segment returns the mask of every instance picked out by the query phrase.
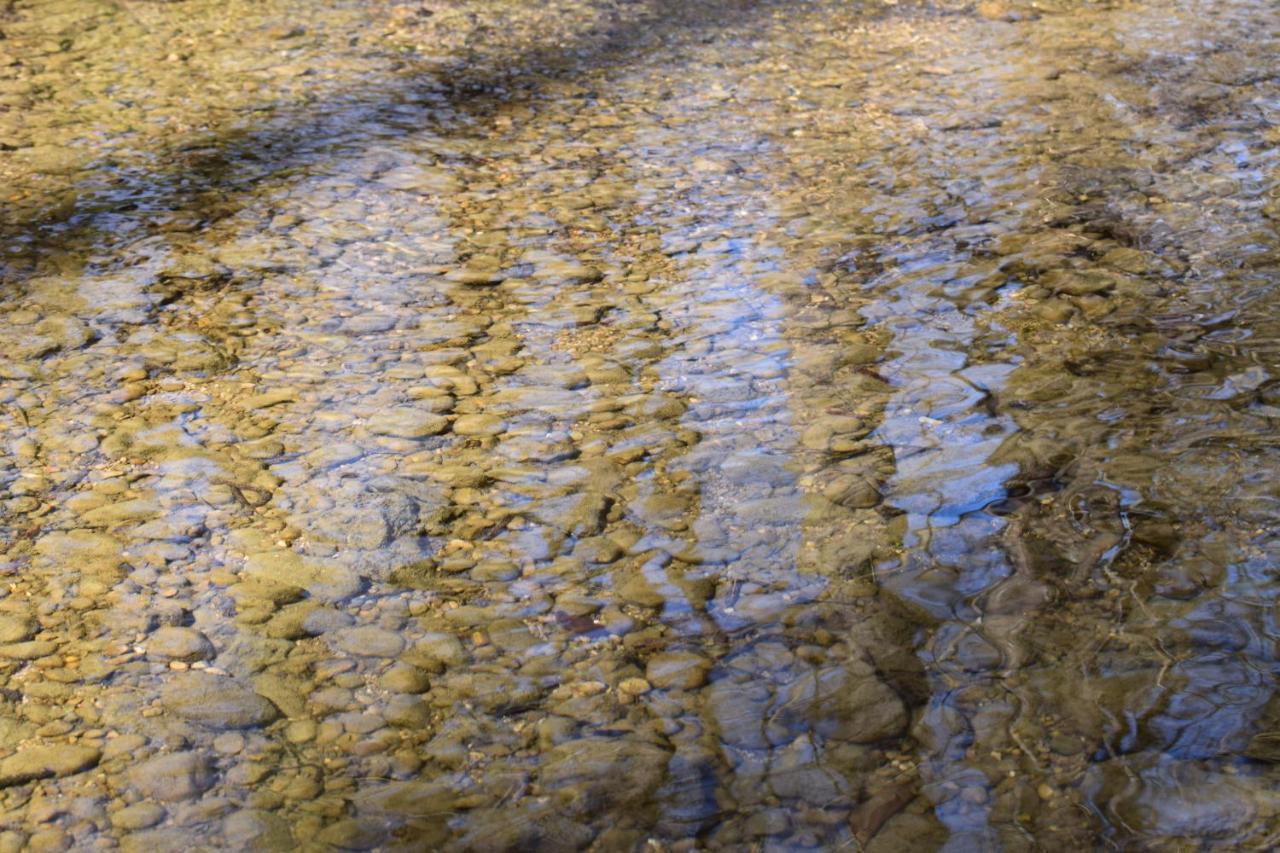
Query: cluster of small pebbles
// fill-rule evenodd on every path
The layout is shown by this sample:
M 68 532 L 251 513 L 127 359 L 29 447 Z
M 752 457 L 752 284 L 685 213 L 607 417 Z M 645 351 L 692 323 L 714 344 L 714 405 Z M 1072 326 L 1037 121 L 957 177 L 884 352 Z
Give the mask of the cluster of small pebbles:
M 1077 849 L 1094 846 L 1267 846 L 1280 840 L 1273 541 L 1276 307 L 1278 23 L 1261 0 L 1109 3 L 395 2 L 21 0 L 0 10 L 0 486 L 0 849 L 534 850 Z

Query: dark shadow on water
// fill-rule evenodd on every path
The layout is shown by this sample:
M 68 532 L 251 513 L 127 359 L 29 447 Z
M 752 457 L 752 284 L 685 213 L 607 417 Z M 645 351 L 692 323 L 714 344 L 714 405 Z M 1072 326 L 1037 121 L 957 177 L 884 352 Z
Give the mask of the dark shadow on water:
M 624 66 L 657 45 L 680 39 L 692 44 L 713 39 L 723 27 L 742 28 L 775 12 L 802 5 L 784 0 L 708 0 L 643 0 L 638 4 L 611 4 L 611 25 L 589 29 L 568 41 L 529 46 L 504 56 L 500 51 L 473 51 L 444 72 L 421 61 L 407 62 L 390 76 L 369 76 L 343 81 L 337 90 L 306 103 L 294 103 L 274 111 L 249 128 L 226 128 L 188 136 L 158 150 L 140 152 L 162 166 L 124 169 L 100 159 L 77 178 L 71 202 L 51 194 L 0 210 L 0 280 L 13 287 L 33 276 L 82 269 L 85 257 L 165 231 L 196 231 L 238 211 L 250 202 L 256 184 L 341 156 L 425 130 L 444 136 L 476 132 L 466 121 L 449 128 L 449 113 L 482 118 L 498 105 L 531 102 L 543 94 L 549 84 L 582 78 L 597 70 Z M 640 5 L 640 13 L 621 21 L 618 11 Z M 173 5 L 173 14 L 181 14 L 181 4 Z

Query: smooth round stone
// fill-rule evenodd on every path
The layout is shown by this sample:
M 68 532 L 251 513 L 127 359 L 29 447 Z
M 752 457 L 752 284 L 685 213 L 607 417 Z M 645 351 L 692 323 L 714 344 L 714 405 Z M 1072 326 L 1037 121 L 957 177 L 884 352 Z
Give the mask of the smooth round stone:
M 466 653 L 460 641 L 454 635 L 441 632 L 432 632 L 423 636 L 413 648 L 410 653 L 415 664 L 430 672 L 439 672 L 446 668 L 459 665 L 466 660 Z
M 32 853 L 61 853 L 71 848 L 72 842 L 68 834 L 58 827 L 53 827 L 38 830 L 32 833 L 27 843 L 26 850 Z
M 313 541 L 345 547 L 373 549 L 384 545 L 391 533 L 386 519 L 378 509 L 371 507 L 340 507 L 318 514 L 306 521 L 306 535 Z
M 264 585 L 301 589 L 314 598 L 327 602 L 341 601 L 356 594 L 362 586 L 362 581 L 356 572 L 336 560 L 303 556 L 287 548 L 249 554 L 245 561 L 245 576 Z
M 403 650 L 405 643 L 401 636 L 391 631 L 373 626 L 356 626 L 337 631 L 334 640 L 335 647 L 354 655 L 388 658 L 396 657 Z
M 101 751 L 93 747 L 65 744 L 34 746 L 22 749 L 0 761 L 0 788 L 6 787 L 40 779 L 66 776 L 81 772 L 95 766 L 101 758 Z
M 425 692 L 430 688 L 430 683 L 427 673 L 416 667 L 406 664 L 396 664 L 380 677 L 380 685 L 385 689 L 393 693 L 412 694 L 417 694 Z
M 246 744 L 244 736 L 238 732 L 226 732 L 215 737 L 213 743 L 214 749 L 221 754 L 226 755 L 234 755 L 240 753 L 244 748 Z
M 467 436 L 491 436 L 501 434 L 505 429 L 505 424 L 502 418 L 495 415 L 481 414 L 460 415 L 455 421 L 452 430 L 455 434 Z
M 82 575 L 115 576 L 122 560 L 121 552 L 123 547 L 119 540 L 107 534 L 79 529 L 65 532 L 51 532 L 36 542 L 35 550 L 47 559 L 62 565 L 75 566 Z
M 392 408 L 369 417 L 368 424 L 370 432 L 379 435 L 410 439 L 417 439 L 439 434 L 448 428 L 448 419 L 444 416 L 424 409 L 403 406 Z
M 317 731 L 317 724 L 312 720 L 292 720 L 285 729 L 285 737 L 291 743 L 305 743 L 315 738 Z
M 119 829 L 130 831 L 144 829 L 154 826 L 164 820 L 167 815 L 166 809 L 158 804 L 146 802 L 141 802 L 126 807 L 114 813 L 110 817 L 112 825 Z
M 23 615 L 7 614 L 0 614 L 0 643 L 14 643 L 29 640 L 36 632 L 38 626 L 34 619 Z
M 131 770 L 129 776 L 135 788 L 145 796 L 164 802 L 176 802 L 191 799 L 203 793 L 213 786 L 215 778 L 214 767 L 206 756 L 196 752 L 187 751 L 158 756 L 144 762 Z
M 131 734 L 127 734 L 107 740 L 103 747 L 103 758 L 107 760 L 122 757 L 131 757 L 147 745 L 147 739 L 141 735 Z
M 348 613 L 328 607 L 321 607 L 313 610 L 307 614 L 302 623 L 302 628 L 305 633 L 312 636 L 317 636 L 346 628 L 352 624 L 354 620 Z
M 634 696 L 642 695 L 651 689 L 651 683 L 642 678 L 628 678 L 620 682 L 618 686 L 619 692 L 629 695 Z
M 584 738 L 560 743 L 545 754 L 539 781 L 542 787 L 569 801 L 576 799 L 617 807 L 640 802 L 661 784 L 670 756 L 667 751 L 653 744 L 622 738 Z
M 654 655 L 647 664 L 646 677 L 649 683 L 658 688 L 685 690 L 696 689 L 704 684 L 710 665 L 706 658 L 694 652 L 680 651 L 672 651 Z
M 426 705 L 420 698 L 406 694 L 393 696 L 383 711 L 384 720 L 393 725 L 418 730 L 426 729 L 430 722 L 430 712 Z
M 276 850 L 289 848 L 294 843 L 288 822 L 280 816 L 259 809 L 245 809 L 229 814 L 223 821 L 223 833 L 228 843 L 239 849 Z
M 261 727 L 275 720 L 280 713 L 270 701 L 232 679 L 199 672 L 190 672 L 174 676 L 161 690 L 161 704 L 168 712 L 213 729 L 245 729 Z
M 353 819 L 342 820 L 327 827 L 317 835 L 317 840 L 323 843 L 342 850 L 369 850 L 379 845 L 386 837 L 386 828 L 378 823 L 372 821 Z
M 152 659 L 187 661 L 208 660 L 216 657 L 216 649 L 207 637 L 199 631 L 186 627 L 165 626 L 156 630 L 149 638 L 147 644 L 147 656 Z

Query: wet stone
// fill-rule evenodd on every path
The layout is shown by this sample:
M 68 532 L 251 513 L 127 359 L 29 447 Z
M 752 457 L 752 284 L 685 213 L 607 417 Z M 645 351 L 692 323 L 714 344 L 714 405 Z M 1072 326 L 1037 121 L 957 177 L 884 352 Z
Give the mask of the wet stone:
M 770 701 L 769 692 L 761 686 L 737 684 L 723 679 L 712 683 L 705 695 L 706 708 L 709 715 L 715 722 L 720 738 L 729 745 L 749 749 L 763 749 L 771 745 L 766 733 L 765 721 Z
M 110 760 L 122 757 L 131 757 L 145 746 L 148 740 L 144 737 L 136 734 L 125 734 L 108 740 L 104 745 L 102 750 L 104 759 Z
M 306 524 L 308 536 L 316 541 L 336 544 L 346 547 L 369 549 L 379 548 L 388 541 L 390 530 L 386 519 L 380 511 L 374 508 L 350 508 L 341 507 L 310 517 Z
M 1253 736 L 1249 741 L 1244 750 L 1244 755 L 1257 761 L 1272 763 L 1280 763 L 1280 732 L 1264 732 Z
M 33 660 L 51 655 L 58 650 L 58 643 L 51 641 L 34 641 L 29 641 L 0 645 L 0 657 L 18 660 Z
M 138 765 L 129 771 L 129 778 L 135 788 L 144 796 L 162 802 L 179 802 L 199 796 L 213 786 L 216 776 L 213 765 L 207 757 L 195 751 L 185 751 L 156 756 Z
M 396 664 L 381 676 L 379 680 L 381 686 L 386 690 L 397 693 L 418 694 L 426 692 L 430 687 L 430 682 L 427 673 L 413 666 L 405 664 Z
M 121 839 L 120 846 L 122 853 L 149 853 L 156 850 L 180 849 L 190 841 L 190 830 L 173 827 L 158 827 L 135 832 L 124 835 Z
M 386 332 L 396 327 L 397 317 L 391 314 L 363 314 L 346 319 L 342 325 L 343 332 L 354 335 L 365 335 Z
M 858 743 L 870 743 L 893 737 L 901 733 L 909 721 L 906 710 L 899 696 L 870 672 L 859 673 L 857 668 L 831 667 L 818 670 L 811 676 L 799 679 L 790 685 L 783 698 L 786 710 L 781 719 L 800 725 L 810 726 L 827 736 Z
M 129 831 L 133 831 L 150 828 L 163 821 L 167 815 L 166 809 L 158 804 L 147 802 L 141 802 L 126 807 L 111 814 L 110 819 L 113 826 Z
M 299 393 L 294 389 L 277 389 L 252 396 L 243 402 L 244 408 L 252 410 L 265 409 L 285 403 L 296 401 Z
M 436 686 L 445 688 L 441 695 L 449 695 L 449 691 L 456 691 L 455 695 L 482 708 L 488 713 L 513 713 L 534 707 L 544 692 L 538 683 L 527 677 L 491 672 L 478 672 L 473 674 L 459 673 L 448 679 L 440 681 Z
M 562 803 L 576 811 L 602 807 L 642 806 L 661 783 L 671 754 L 656 745 L 624 739 L 588 738 L 566 742 L 554 747 L 547 753 L 539 778 L 540 786 Z M 620 768 L 627 768 L 627 773 L 619 773 Z
M 288 822 L 280 816 L 264 810 L 245 809 L 228 814 L 223 820 L 222 827 L 223 834 L 229 844 L 242 849 L 246 848 L 270 850 L 285 848 L 293 843 L 292 835 Z
M 427 705 L 419 698 L 404 694 L 392 696 L 383 712 L 386 722 L 399 727 L 421 731 L 427 728 L 431 719 L 431 712 Z
M 169 626 L 158 628 L 147 640 L 147 655 L 153 659 L 186 661 L 207 660 L 215 657 L 216 651 L 213 645 L 205 635 L 195 629 Z
M 250 578 L 280 587 L 297 588 L 322 601 L 339 602 L 351 597 L 361 589 L 362 583 L 358 574 L 348 567 L 332 559 L 302 556 L 290 550 L 282 549 L 251 554 L 246 558 L 244 573 Z
M 375 822 L 356 819 L 345 819 L 329 825 L 317 836 L 317 840 L 324 844 L 343 850 L 370 850 L 381 844 L 386 835 L 386 828 Z
M 620 580 L 617 589 L 618 596 L 624 601 L 637 606 L 646 607 L 661 607 L 667 602 L 667 596 L 648 576 L 641 572 L 636 571 L 624 574 Z
M 444 432 L 448 426 L 448 419 L 442 415 L 409 407 L 396 407 L 374 415 L 368 421 L 368 429 L 375 434 L 410 439 L 421 439 Z
M 465 285 L 476 286 L 489 286 L 501 283 L 504 278 L 500 270 L 501 264 L 497 259 L 483 256 L 474 256 L 463 267 L 450 271 L 447 275 L 448 279 Z
M 308 600 L 298 603 L 285 606 L 271 616 L 264 626 L 264 631 L 267 636 L 275 639 L 296 640 L 313 635 L 307 630 L 306 621 L 318 606 L 314 601 Z
M 350 654 L 386 658 L 394 658 L 403 650 L 405 643 L 401 636 L 391 631 L 373 626 L 348 627 L 337 631 L 334 637 L 334 645 Z
M 1104 272 L 1069 270 L 1055 270 L 1041 278 L 1040 283 L 1051 290 L 1071 296 L 1081 296 L 1109 291 L 1116 286 L 1116 277 L 1112 274 Z
M 82 519 L 87 525 L 109 527 L 130 523 L 150 520 L 161 513 L 161 508 L 156 501 L 146 498 L 136 498 L 106 505 L 89 511 L 83 514 Z
M 52 745 L 21 748 L 13 755 L 0 760 L 0 788 L 21 784 L 34 780 L 72 775 L 94 767 L 101 758 L 101 751 L 93 747 L 72 745 Z
M 36 542 L 35 550 L 44 557 L 64 567 L 74 566 L 79 570 L 100 575 L 117 573 L 120 564 L 122 545 L 119 540 L 109 535 L 85 530 L 49 533 Z
M 452 430 L 455 434 L 469 436 L 492 436 L 501 434 L 505 429 L 505 423 L 501 418 L 493 415 L 476 414 L 472 415 L 461 415 L 453 423 Z
M 710 664 L 706 658 L 697 653 L 676 651 L 663 653 L 654 656 L 647 662 L 646 673 L 647 680 L 656 687 L 662 689 L 693 690 L 705 683 Z
M 0 644 L 7 644 L 25 641 L 30 639 L 38 629 L 37 623 L 31 617 L 9 614 L 0 614 Z
M 268 700 L 230 678 L 197 672 L 170 675 L 161 689 L 161 703 L 167 711 L 195 723 L 214 729 L 250 729 L 267 725 L 279 716 L 279 710 Z
M 301 624 L 303 632 L 311 636 L 318 636 L 332 632 L 336 632 L 351 625 L 354 619 L 349 613 L 328 607 L 317 607 L 306 612 Z
M 438 632 L 430 632 L 418 640 L 406 653 L 405 659 L 421 667 L 429 672 L 440 672 L 449 667 L 458 666 L 466 661 L 467 655 L 461 643 L 455 635 Z

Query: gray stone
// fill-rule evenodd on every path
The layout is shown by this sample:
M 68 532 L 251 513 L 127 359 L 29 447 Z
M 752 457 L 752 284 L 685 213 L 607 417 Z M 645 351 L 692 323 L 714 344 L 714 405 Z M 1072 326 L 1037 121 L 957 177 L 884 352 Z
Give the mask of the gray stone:
M 273 813 L 257 809 L 244 809 L 225 816 L 222 823 L 223 834 L 228 844 L 235 849 L 274 850 L 290 849 L 294 843 L 292 834 L 288 821 Z
M 310 636 L 318 636 L 350 626 L 355 619 L 346 612 L 329 607 L 317 607 L 306 614 L 302 624 L 303 631 Z
M 277 719 L 279 711 L 270 701 L 232 679 L 199 672 L 189 672 L 173 676 L 161 690 L 161 703 L 166 710 L 178 716 L 212 729 L 245 729 L 261 727 Z
M 803 731 L 815 731 L 825 737 L 860 743 L 871 743 L 900 735 L 906 728 L 908 717 L 903 701 L 889 686 L 879 680 L 871 666 L 861 661 L 852 661 L 843 666 L 827 667 L 797 679 L 786 686 L 784 694 L 780 697 L 777 721 L 796 733 Z
M 164 802 L 176 802 L 190 799 L 203 793 L 213 786 L 216 777 L 212 763 L 202 754 L 190 751 L 162 755 L 152 758 L 133 768 L 129 773 L 129 777 L 135 788 L 145 796 Z
M 380 548 L 388 541 L 391 532 L 382 513 L 374 507 L 339 507 L 310 516 L 306 521 L 307 536 L 312 540 L 349 548 L 372 549 Z
M 396 782 L 369 787 L 358 793 L 356 801 L 362 813 L 383 814 L 397 817 L 407 815 L 423 816 L 448 815 L 453 812 L 462 794 L 463 786 L 460 778 L 445 778 Z
M 340 649 L 350 654 L 375 657 L 390 658 L 397 656 L 403 649 L 405 644 L 403 638 L 397 633 L 371 625 L 366 625 L 340 629 L 335 635 L 334 644 Z
M 709 718 L 714 720 L 720 738 L 725 744 L 748 749 L 765 749 L 771 745 L 766 733 L 766 718 L 769 712 L 770 698 L 769 691 L 759 684 L 741 684 L 722 679 L 714 682 L 705 692 L 705 700 Z
M 639 807 L 664 780 L 670 754 L 659 746 L 632 738 L 583 738 L 556 745 L 546 755 L 538 781 L 544 793 L 553 794 L 565 807 L 575 811 L 590 811 L 601 808 Z

